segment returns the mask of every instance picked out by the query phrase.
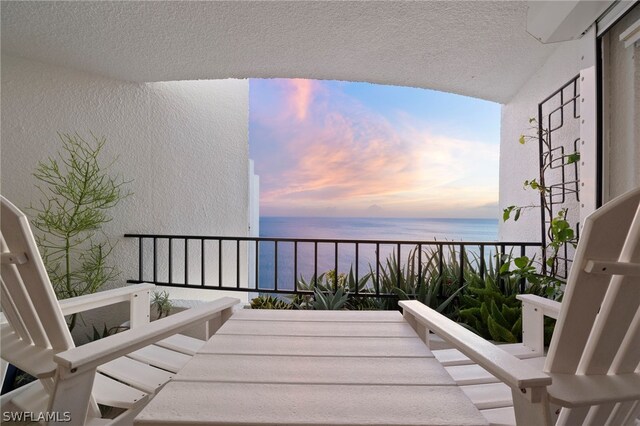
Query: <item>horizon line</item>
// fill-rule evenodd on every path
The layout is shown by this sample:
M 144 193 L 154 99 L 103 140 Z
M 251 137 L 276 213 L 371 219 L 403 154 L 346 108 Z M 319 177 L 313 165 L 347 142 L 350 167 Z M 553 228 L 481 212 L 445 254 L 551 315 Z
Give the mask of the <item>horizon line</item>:
M 327 216 L 305 215 L 259 215 L 259 218 L 307 218 L 330 219 L 400 219 L 421 220 L 425 219 L 434 220 L 493 220 L 500 221 L 500 218 L 472 217 L 408 217 L 386 216 Z

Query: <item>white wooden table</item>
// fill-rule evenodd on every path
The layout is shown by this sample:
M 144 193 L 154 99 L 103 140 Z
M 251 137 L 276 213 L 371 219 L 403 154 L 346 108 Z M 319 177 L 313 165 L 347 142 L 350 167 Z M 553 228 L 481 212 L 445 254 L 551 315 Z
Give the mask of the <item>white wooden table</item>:
M 136 418 L 135 425 L 193 425 L 210 424 L 243 425 L 256 424 L 299 425 L 486 425 L 486 421 L 398 312 L 240 310 L 235 313 L 202 348 L 196 355 L 159 393 Z

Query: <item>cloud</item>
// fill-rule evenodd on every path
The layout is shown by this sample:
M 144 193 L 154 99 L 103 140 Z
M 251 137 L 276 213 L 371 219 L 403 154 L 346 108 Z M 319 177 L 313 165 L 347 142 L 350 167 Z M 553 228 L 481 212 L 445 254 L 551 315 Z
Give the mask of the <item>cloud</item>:
M 321 82 L 297 79 L 293 80 L 269 80 L 270 89 L 275 90 L 283 101 L 251 117 L 260 132 L 251 134 L 252 143 L 272 144 L 263 158 L 255 158 L 257 172 L 261 177 L 261 206 L 263 214 L 311 214 L 330 210 L 353 216 L 371 213 L 369 207 L 376 205 L 384 210 L 375 213 L 393 216 L 438 216 L 443 214 L 463 216 L 474 209 L 483 216 L 488 215 L 486 205 L 497 201 L 498 150 L 495 145 L 432 134 L 427 123 L 404 114 L 399 122 L 392 122 L 390 118 L 371 110 L 356 99 L 345 94 L 338 87 Z
M 316 85 L 315 81 L 303 79 L 292 79 L 288 80 L 292 88 L 290 95 L 290 101 L 296 117 L 299 121 L 303 121 L 306 119 L 308 112 L 311 101 L 312 103 L 314 86 Z

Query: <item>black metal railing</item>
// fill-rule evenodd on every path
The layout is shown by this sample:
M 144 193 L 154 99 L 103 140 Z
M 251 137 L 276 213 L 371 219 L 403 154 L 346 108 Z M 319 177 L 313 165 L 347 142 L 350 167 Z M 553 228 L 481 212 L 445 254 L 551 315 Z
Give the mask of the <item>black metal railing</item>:
M 542 243 L 530 242 L 477 242 L 364 240 L 251 237 L 204 236 L 142 234 L 124 234 L 126 238 L 138 239 L 138 278 L 126 281 L 130 283 L 150 282 L 162 286 L 249 292 L 292 294 L 306 294 L 310 292 L 308 284 L 319 281 L 327 272 L 333 271 L 333 280 L 327 280 L 337 289 L 340 275 L 351 278 L 357 284 L 350 292 L 356 296 L 391 297 L 396 295 L 383 282 L 385 278 L 401 282 L 411 263 L 419 285 L 435 275 L 442 276 L 446 270 L 456 272 L 460 285 L 471 270 L 483 277 L 489 270 L 494 271 L 510 259 L 526 255 L 530 257 L 539 252 Z M 524 281 L 520 289 L 524 292 Z

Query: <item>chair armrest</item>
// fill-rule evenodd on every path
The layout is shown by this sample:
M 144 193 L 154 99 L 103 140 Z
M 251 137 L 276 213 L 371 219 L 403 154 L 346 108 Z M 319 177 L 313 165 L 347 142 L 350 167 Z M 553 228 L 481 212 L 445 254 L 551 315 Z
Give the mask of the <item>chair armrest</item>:
M 187 310 L 124 332 L 120 333 L 54 355 L 54 360 L 59 366 L 58 372 L 62 378 L 97 368 L 98 366 L 170 336 L 199 323 L 205 322 L 221 315 L 222 311 L 230 309 L 241 301 L 238 299 L 225 297 L 198 307 Z
M 522 361 L 434 310 L 417 301 L 402 301 L 398 303 L 406 314 L 412 315 L 413 319 L 451 344 L 472 360 L 513 389 L 521 389 L 545 387 L 551 384 L 551 377 Z
M 522 331 L 523 343 L 526 347 L 531 349 L 537 356 L 544 356 L 544 317 L 546 316 L 557 319 L 560 311 L 561 303 L 538 296 L 529 294 L 515 296 L 522 302 Z
M 561 302 L 554 301 L 540 296 L 529 294 L 522 294 L 515 297 L 525 305 L 530 305 L 535 308 L 540 309 L 543 315 L 556 319 L 558 318 L 561 306 Z
M 144 283 L 99 292 L 62 300 L 58 301 L 64 316 L 86 311 L 93 309 L 131 300 L 132 295 L 140 292 L 152 290 L 156 286 L 152 284 Z

